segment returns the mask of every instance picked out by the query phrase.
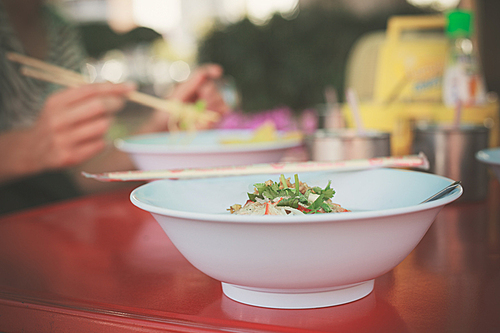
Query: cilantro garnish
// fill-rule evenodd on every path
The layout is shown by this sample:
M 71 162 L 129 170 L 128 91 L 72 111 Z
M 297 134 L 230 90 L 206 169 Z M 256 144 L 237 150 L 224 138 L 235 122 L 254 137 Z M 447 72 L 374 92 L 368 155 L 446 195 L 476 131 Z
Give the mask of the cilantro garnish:
M 333 198 L 335 192 L 331 187 L 331 182 L 330 180 L 327 185 L 324 189 L 317 187 L 309 188 L 304 182 L 303 190 L 303 194 L 300 190 L 301 184 L 297 174 L 294 175 L 294 179 L 295 183 L 289 185 L 289 182 L 282 173 L 279 182 L 268 181 L 264 183 L 258 183 L 254 184 L 255 189 L 255 193 L 248 193 L 249 200 L 256 202 L 256 198 L 273 200 L 277 198 L 282 198 L 277 204 L 277 206 L 288 206 L 296 209 L 299 208 L 299 203 L 305 208 L 304 212 L 307 214 L 317 213 L 322 209 L 326 212 L 332 212 L 332 209 L 328 203 L 329 199 Z M 308 199 L 311 194 L 317 195 L 317 198 L 311 204 Z

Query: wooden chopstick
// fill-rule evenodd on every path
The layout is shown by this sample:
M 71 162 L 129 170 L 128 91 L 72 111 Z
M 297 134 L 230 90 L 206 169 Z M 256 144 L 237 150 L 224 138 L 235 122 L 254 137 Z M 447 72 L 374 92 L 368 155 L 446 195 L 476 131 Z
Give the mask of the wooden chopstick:
M 86 83 L 82 75 L 76 72 L 54 65 L 45 62 L 38 59 L 19 54 L 18 53 L 8 52 L 6 56 L 9 60 L 31 67 L 56 75 L 62 75 L 60 76 L 71 78 L 75 80 L 82 80 Z
M 382 157 L 378 158 L 323 162 L 318 161 L 296 162 L 286 162 L 266 164 L 258 164 L 238 166 L 232 166 L 205 168 L 195 168 L 168 170 L 142 170 L 111 172 L 96 174 L 81 172 L 84 177 L 106 182 L 113 181 L 148 181 L 162 179 L 184 179 L 205 178 L 235 176 L 266 174 L 276 174 L 305 172 L 322 171 L 347 171 L 394 167 L 397 168 L 416 168 L 425 170 L 429 170 L 429 163 L 427 158 L 422 152 L 417 155 L 413 155 L 394 157 Z
M 39 80 L 53 83 L 64 86 L 73 87 L 77 87 L 87 83 L 85 82 L 81 82 L 78 80 L 74 80 L 71 78 L 64 78 L 66 77 L 56 75 L 52 73 L 39 70 L 38 69 L 26 66 L 22 66 L 20 70 L 23 75 L 34 78 Z
M 210 110 L 205 110 L 201 113 L 193 104 L 188 104 L 178 101 L 161 99 L 153 96 L 136 91 L 132 91 L 127 97 L 130 101 L 156 109 L 162 110 L 168 112 L 172 117 L 171 124 L 181 120 L 188 124 L 188 128 L 197 124 L 204 125 L 210 122 L 219 120 L 219 114 Z M 11 61 L 22 64 L 21 73 L 26 76 L 64 86 L 73 87 L 89 84 L 82 75 L 76 72 L 44 62 L 40 60 L 16 53 L 8 52 L 6 56 Z

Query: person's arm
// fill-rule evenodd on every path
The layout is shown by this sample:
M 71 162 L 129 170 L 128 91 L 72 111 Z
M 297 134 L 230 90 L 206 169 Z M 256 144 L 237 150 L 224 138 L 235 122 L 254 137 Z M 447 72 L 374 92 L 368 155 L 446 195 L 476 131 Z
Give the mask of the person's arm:
M 122 108 L 124 103 L 124 95 L 136 88 L 127 84 L 117 85 L 105 83 L 103 84 L 94 84 L 76 88 L 65 89 L 55 93 L 48 98 L 40 115 L 35 124 L 31 127 L 7 132 L 0 134 L 0 155 L 2 159 L 0 166 L 0 183 L 48 170 L 66 168 L 83 162 L 103 150 L 106 144 L 105 137 L 110 125 L 113 114 Z
M 222 97 L 215 82 L 222 74 L 222 68 L 217 65 L 206 65 L 198 68 L 188 80 L 176 86 L 169 98 L 189 103 L 194 103 L 199 100 L 204 100 L 207 109 L 217 112 L 222 115 L 229 112 L 229 108 Z M 95 157 L 73 168 L 74 178 L 81 190 L 86 193 L 90 193 L 115 189 L 129 184 L 119 182 L 107 183 L 98 182 L 93 179 L 84 178 L 81 174 L 82 171 L 93 173 L 134 170 L 135 166 L 127 154 L 118 150 L 114 146 L 109 145 L 106 150 Z M 144 122 L 133 135 L 164 131 L 168 130 L 168 113 L 160 110 L 155 110 Z
M 29 130 L 16 130 L 0 134 L 0 156 L 2 156 L 2 161 L 0 164 L 0 184 L 9 180 L 14 180 L 20 177 L 33 174 L 40 171 L 41 167 L 33 163 L 32 149 L 33 145 Z

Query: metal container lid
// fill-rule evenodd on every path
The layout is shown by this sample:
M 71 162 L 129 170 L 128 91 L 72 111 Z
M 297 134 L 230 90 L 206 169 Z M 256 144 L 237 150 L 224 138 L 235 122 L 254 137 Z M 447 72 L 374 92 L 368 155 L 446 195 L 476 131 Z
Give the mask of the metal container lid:
M 345 160 L 359 158 L 366 158 L 390 156 L 390 141 L 391 135 L 390 133 L 371 130 L 359 132 L 354 129 L 320 129 L 305 138 L 306 147 L 312 160 L 326 160 L 330 161 L 341 160 Z
M 335 138 L 347 140 L 356 138 L 357 139 L 368 139 L 372 140 L 377 139 L 382 139 L 386 140 L 386 139 L 390 138 L 390 133 L 386 132 L 382 132 L 373 130 L 367 130 L 363 132 L 360 132 L 354 129 L 319 129 L 309 137 L 312 139 Z
M 460 132 L 463 133 L 488 133 L 490 129 L 485 126 L 481 125 L 467 124 L 462 124 L 458 127 L 450 124 L 427 124 L 423 125 L 419 125 L 415 126 L 414 131 L 420 133 L 452 133 Z

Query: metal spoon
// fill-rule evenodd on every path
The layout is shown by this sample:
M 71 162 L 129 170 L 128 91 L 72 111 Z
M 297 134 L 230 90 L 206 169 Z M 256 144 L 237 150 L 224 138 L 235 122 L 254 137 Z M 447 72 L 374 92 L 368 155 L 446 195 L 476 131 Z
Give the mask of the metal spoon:
M 425 200 L 420 203 L 420 204 L 436 200 L 444 196 L 449 193 L 461 184 L 461 181 L 456 181 L 451 184 L 447 186 L 443 189 L 437 193 Z

